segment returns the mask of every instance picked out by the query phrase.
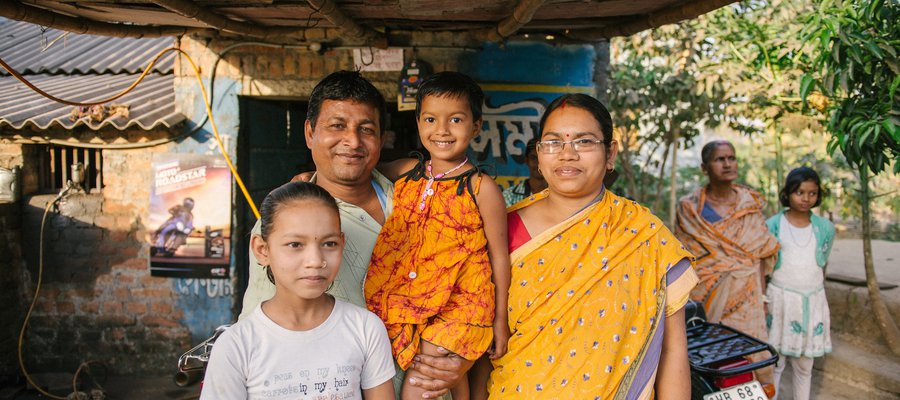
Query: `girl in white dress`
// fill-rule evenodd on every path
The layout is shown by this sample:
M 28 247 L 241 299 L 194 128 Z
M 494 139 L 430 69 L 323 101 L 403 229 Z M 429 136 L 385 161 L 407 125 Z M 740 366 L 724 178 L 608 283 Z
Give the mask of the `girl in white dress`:
M 777 389 L 786 364 L 790 361 L 793 371 L 794 400 L 805 400 L 809 398 L 813 359 L 831 351 L 829 310 L 824 289 L 824 272 L 831 249 L 835 230 L 831 222 L 812 213 L 811 209 L 821 204 L 821 187 L 819 175 L 809 167 L 799 167 L 790 172 L 780 193 L 780 202 L 787 208 L 767 220 L 768 229 L 779 239 L 781 247 L 771 280 L 767 287 L 767 322 L 770 343 L 782 355 L 775 369 L 774 380 Z

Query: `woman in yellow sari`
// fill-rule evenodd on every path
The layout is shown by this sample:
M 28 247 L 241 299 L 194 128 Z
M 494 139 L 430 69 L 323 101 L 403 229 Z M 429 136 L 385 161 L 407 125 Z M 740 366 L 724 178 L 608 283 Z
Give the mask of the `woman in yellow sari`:
M 509 292 L 509 324 L 512 333 L 506 355 L 495 361 L 488 388 L 491 399 L 644 399 L 653 397 L 686 399 L 691 395 L 683 310 L 690 291 L 697 281 L 688 253 L 662 223 L 643 206 L 607 191 L 602 182 L 615 163 L 616 143 L 611 140 L 612 125 L 608 110 L 591 96 L 576 94 L 557 98 L 549 106 L 541 120 L 541 140 L 537 145 L 539 166 L 550 187 L 509 208 L 509 217 L 512 285 Z

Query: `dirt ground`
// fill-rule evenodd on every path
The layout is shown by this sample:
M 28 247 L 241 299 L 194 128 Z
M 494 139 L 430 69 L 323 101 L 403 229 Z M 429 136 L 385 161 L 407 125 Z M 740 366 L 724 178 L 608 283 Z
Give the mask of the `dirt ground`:
M 865 275 L 863 253 L 863 241 L 859 239 L 840 239 L 835 241 L 827 268 L 826 275 L 839 274 L 865 280 Z M 888 283 L 900 285 L 900 242 L 892 242 L 881 240 L 872 240 L 872 251 L 876 274 L 879 283 Z M 881 291 L 887 302 L 900 302 L 900 288 Z

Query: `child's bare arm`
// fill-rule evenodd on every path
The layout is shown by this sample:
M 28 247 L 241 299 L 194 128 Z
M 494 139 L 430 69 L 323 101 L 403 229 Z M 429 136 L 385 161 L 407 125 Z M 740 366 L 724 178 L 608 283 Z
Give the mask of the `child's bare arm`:
M 393 384 L 391 379 L 381 384 L 372 388 L 363 390 L 363 396 L 365 400 L 395 400 L 395 394 Z
M 413 168 L 418 161 L 417 159 L 411 158 L 403 158 L 394 161 L 379 163 L 376 168 L 386 177 L 392 181 L 396 181 L 400 176 Z
M 500 188 L 491 178 L 483 174 L 483 179 L 480 185 L 480 189 L 476 196 L 478 207 L 484 223 L 484 228 L 488 243 L 488 248 L 492 269 L 492 276 L 495 288 L 494 348 L 490 357 L 493 359 L 501 357 L 507 351 L 507 344 L 510 334 L 508 326 L 508 295 L 510 283 L 510 260 L 508 250 L 508 232 L 505 203 Z

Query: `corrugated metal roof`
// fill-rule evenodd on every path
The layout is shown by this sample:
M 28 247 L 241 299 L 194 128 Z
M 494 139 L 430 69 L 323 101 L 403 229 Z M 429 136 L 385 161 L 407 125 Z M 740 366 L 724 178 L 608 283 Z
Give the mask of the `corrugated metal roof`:
M 44 130 L 54 124 L 69 129 L 83 124 L 95 130 L 107 126 L 111 126 L 121 130 L 136 126 L 146 130 L 153 128 L 160 124 L 171 127 L 185 119 L 183 115 L 175 111 L 175 95 L 172 75 L 149 74 L 133 91 L 111 103 L 129 105 L 129 118 L 116 117 L 108 118 L 98 122 L 83 118 L 75 120 L 71 118 L 73 107 L 50 100 L 33 91 L 15 78 L 11 76 L 0 77 L 0 127 L 8 125 L 15 129 L 20 129 L 30 124 Z M 110 74 L 100 75 L 62 76 L 42 74 L 27 76 L 34 85 L 52 95 L 71 101 L 94 101 L 105 98 L 120 92 L 132 84 L 138 75 L 134 74 L 114 75 Z
M 120 38 L 69 33 L 54 29 L 45 29 L 37 25 L 8 19 L 0 18 L 0 57 L 7 63 L 23 75 L 45 73 L 55 74 L 124 73 L 140 73 L 157 53 L 164 49 L 175 46 L 175 39 L 170 37 L 150 38 Z M 169 52 L 153 68 L 153 72 L 172 73 L 176 52 Z M 0 68 L 0 75 L 9 76 L 5 69 Z

